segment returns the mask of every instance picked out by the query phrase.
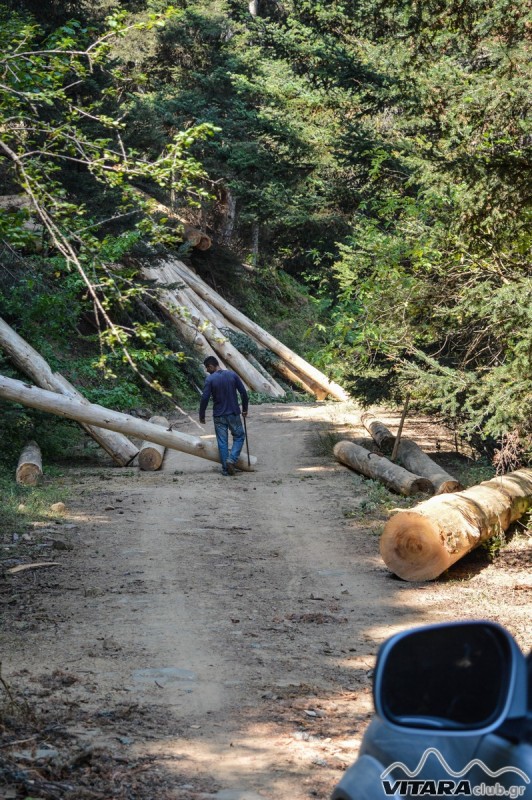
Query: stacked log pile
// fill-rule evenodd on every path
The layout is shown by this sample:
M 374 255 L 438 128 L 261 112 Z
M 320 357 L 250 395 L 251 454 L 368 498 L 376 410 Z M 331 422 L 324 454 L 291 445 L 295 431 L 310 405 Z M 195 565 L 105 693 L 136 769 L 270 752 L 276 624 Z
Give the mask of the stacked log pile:
M 282 376 L 320 400 L 328 396 L 345 402 L 349 397 L 345 390 L 258 325 L 224 299 L 192 270 L 176 258 L 168 257 L 159 265 L 142 268 L 143 276 L 153 284 L 157 291 L 157 301 L 165 314 L 173 323 L 181 334 L 201 356 L 212 355 L 212 350 L 220 362 L 238 373 L 245 385 L 252 390 L 274 397 L 282 397 L 286 392 L 254 357 L 241 353 L 231 342 L 225 331 L 235 331 L 245 334 L 256 346 L 259 352 L 269 350 L 276 357 L 272 362 L 272 367 Z
M 383 452 L 389 453 L 393 450 L 403 468 L 416 475 L 424 477 L 431 485 L 430 493 L 440 494 L 458 491 L 463 488 L 459 481 L 445 471 L 428 456 L 422 450 L 415 442 L 409 439 L 402 438 L 398 441 L 392 432 L 369 412 L 361 416 L 362 423 Z

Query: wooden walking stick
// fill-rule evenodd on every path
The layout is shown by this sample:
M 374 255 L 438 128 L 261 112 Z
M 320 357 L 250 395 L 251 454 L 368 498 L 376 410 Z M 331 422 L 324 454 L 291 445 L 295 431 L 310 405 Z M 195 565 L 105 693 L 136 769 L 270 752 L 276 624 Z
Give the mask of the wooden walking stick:
M 242 415 L 244 426 L 245 435 L 246 449 L 247 454 L 248 466 L 250 466 L 250 462 L 249 447 L 247 429 L 246 420 L 246 416 Z

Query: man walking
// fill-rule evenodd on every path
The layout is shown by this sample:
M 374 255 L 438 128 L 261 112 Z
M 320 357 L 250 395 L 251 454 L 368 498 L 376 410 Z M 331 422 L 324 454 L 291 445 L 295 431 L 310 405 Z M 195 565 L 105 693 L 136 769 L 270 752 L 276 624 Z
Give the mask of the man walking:
M 209 400 L 212 395 L 213 403 L 213 419 L 222 468 L 222 475 L 234 475 L 236 471 L 235 465 L 240 455 L 245 439 L 245 433 L 240 416 L 240 411 L 237 394 L 239 392 L 242 403 L 242 416 L 247 417 L 249 399 L 244 384 L 236 373 L 230 370 L 222 370 L 216 358 L 209 356 L 204 361 L 204 365 L 208 374 L 200 401 L 199 418 L 201 423 L 205 423 L 205 413 Z M 228 434 L 231 430 L 233 441 L 230 454 L 228 444 Z

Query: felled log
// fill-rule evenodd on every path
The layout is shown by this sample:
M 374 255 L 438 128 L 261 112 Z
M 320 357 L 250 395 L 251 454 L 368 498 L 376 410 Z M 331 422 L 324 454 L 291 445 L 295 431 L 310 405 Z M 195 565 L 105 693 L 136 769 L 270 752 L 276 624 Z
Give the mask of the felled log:
M 424 476 L 429 479 L 434 489 L 435 495 L 459 491 L 463 488 L 459 481 L 457 480 L 436 463 L 426 454 L 421 449 L 414 441 L 403 438 L 400 442 L 397 451 L 398 458 L 403 466 L 411 471 Z
M 284 396 L 286 393 L 282 387 L 278 383 L 267 371 L 259 361 L 250 353 L 246 354 L 247 359 L 254 368 L 267 380 L 276 390 L 279 393 L 278 396 Z
M 273 369 L 286 379 L 296 386 L 298 386 L 308 393 L 314 395 L 318 401 L 323 401 L 328 396 L 328 392 L 319 385 L 306 376 L 302 377 L 294 368 L 290 368 L 285 362 L 280 359 L 276 359 L 272 364 Z
M 26 444 L 21 453 L 18 462 L 16 470 L 16 484 L 37 486 L 43 476 L 42 465 L 42 455 L 38 443 L 32 440 Z
M 392 490 L 405 496 L 409 496 L 421 492 L 432 492 L 432 486 L 427 479 L 414 475 L 401 467 L 391 462 L 383 456 L 379 456 L 349 441 L 340 441 L 335 446 L 333 451 L 337 460 L 369 478 L 378 480 Z
M 310 378 L 329 394 L 337 399 L 345 401 L 349 399 L 347 392 L 339 385 L 328 379 L 325 375 L 287 347 L 274 337 L 235 308 L 212 289 L 184 264 L 176 259 L 166 259 L 165 264 L 171 263 L 190 287 L 208 302 L 212 304 L 243 331 L 257 339 L 264 347 L 268 348 L 304 376 Z
M 16 366 L 33 380 L 36 385 L 46 390 L 59 393 L 76 399 L 80 402 L 89 404 L 87 400 L 59 373 L 54 373 L 44 358 L 0 317 L 0 346 Z M 133 460 L 138 452 L 138 448 L 122 434 L 80 423 L 86 432 L 121 466 L 125 466 Z
M 165 302 L 170 292 L 174 303 L 173 313 L 178 315 L 185 324 L 194 326 L 196 330 L 200 331 L 211 347 L 223 360 L 226 364 L 240 376 L 247 386 L 256 391 L 276 397 L 285 395 L 284 390 L 275 388 L 271 382 L 263 377 L 231 343 L 223 333 L 193 305 L 189 295 L 183 292 L 178 288 L 165 291 Z M 171 264 L 166 264 L 161 268 L 143 267 L 144 276 L 163 286 L 179 283 L 180 275 L 173 269 Z
M 394 434 L 370 412 L 367 412 L 361 415 L 361 421 L 363 425 L 378 445 L 383 452 L 387 454 L 391 453 L 395 439 Z
M 152 424 L 143 420 L 93 404 L 83 404 L 77 399 L 49 392 L 13 379 L 0 376 L 0 397 L 15 402 L 61 416 L 111 430 L 117 431 L 212 461 L 219 462 L 218 448 L 215 444 L 187 434 L 167 430 L 161 426 Z M 248 467 L 247 458 L 240 457 L 237 465 L 241 470 L 251 471 L 256 461 L 256 457 L 250 456 L 251 465 Z
M 163 445 L 147 441 L 143 441 L 138 456 L 138 464 L 140 469 L 144 471 L 154 471 L 159 470 L 163 462 L 166 447 Z M 149 419 L 149 423 L 161 426 L 169 430 L 169 422 L 165 417 L 159 416 L 153 416 Z
M 419 581 L 435 579 L 456 562 L 482 542 L 502 533 L 532 506 L 532 469 L 525 468 L 480 484 L 458 493 L 438 495 L 419 504 L 410 510 L 398 511 L 386 524 L 380 542 L 380 551 L 383 559 L 389 569 L 404 580 Z
M 196 307 L 221 330 L 229 329 L 241 334 L 244 333 L 216 308 L 207 302 L 189 287 L 183 291 L 189 296 Z M 293 370 L 289 369 L 280 359 L 276 359 L 271 365 L 274 370 L 294 384 L 310 394 L 314 394 L 318 400 L 324 400 L 328 393 L 309 379 L 305 380 Z M 252 354 L 245 354 L 248 359 L 279 391 L 284 393 L 283 389 Z M 248 338 L 261 350 L 265 349 L 256 338 L 247 333 Z
M 174 296 L 171 291 L 160 288 L 156 300 L 157 304 L 162 312 L 175 327 L 179 333 L 183 341 L 190 345 L 200 356 L 202 360 L 210 356 L 220 359 L 203 334 L 189 318 L 186 318 L 177 304 Z M 149 277 L 146 271 L 144 276 Z

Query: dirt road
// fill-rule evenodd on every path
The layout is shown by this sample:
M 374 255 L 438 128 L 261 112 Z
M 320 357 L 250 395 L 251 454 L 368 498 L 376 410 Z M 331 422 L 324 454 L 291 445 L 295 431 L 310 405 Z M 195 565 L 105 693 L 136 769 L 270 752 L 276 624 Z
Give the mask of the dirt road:
M 248 424 L 252 452 L 260 458 L 257 472 L 223 478 L 214 463 L 169 451 L 161 473 L 88 467 L 68 470 L 71 498 L 62 525 L 35 531 L 35 543 L 55 538 L 53 557 L 61 566 L 10 578 L 5 620 L 2 673 L 15 691 L 56 725 L 61 737 L 47 736 L 52 755 L 21 744 L 9 753 L 14 763 L 26 762 L 50 778 L 55 764 L 65 786 L 81 781 L 93 795 L 67 790 L 59 797 L 250 800 L 327 799 L 346 766 L 352 762 L 371 711 L 371 673 L 378 644 L 392 632 L 417 624 L 468 617 L 488 617 L 506 624 L 524 647 L 530 640 L 530 583 L 527 573 L 527 539 L 517 534 L 497 562 L 475 558 L 438 583 L 408 584 L 391 577 L 378 555 L 378 535 L 381 525 L 367 483 L 319 451 L 319 431 L 343 428 L 347 418 L 333 405 L 267 405 L 252 407 Z M 417 433 L 431 450 L 449 445 L 442 431 L 418 424 Z M 178 427 L 193 432 L 190 422 Z

